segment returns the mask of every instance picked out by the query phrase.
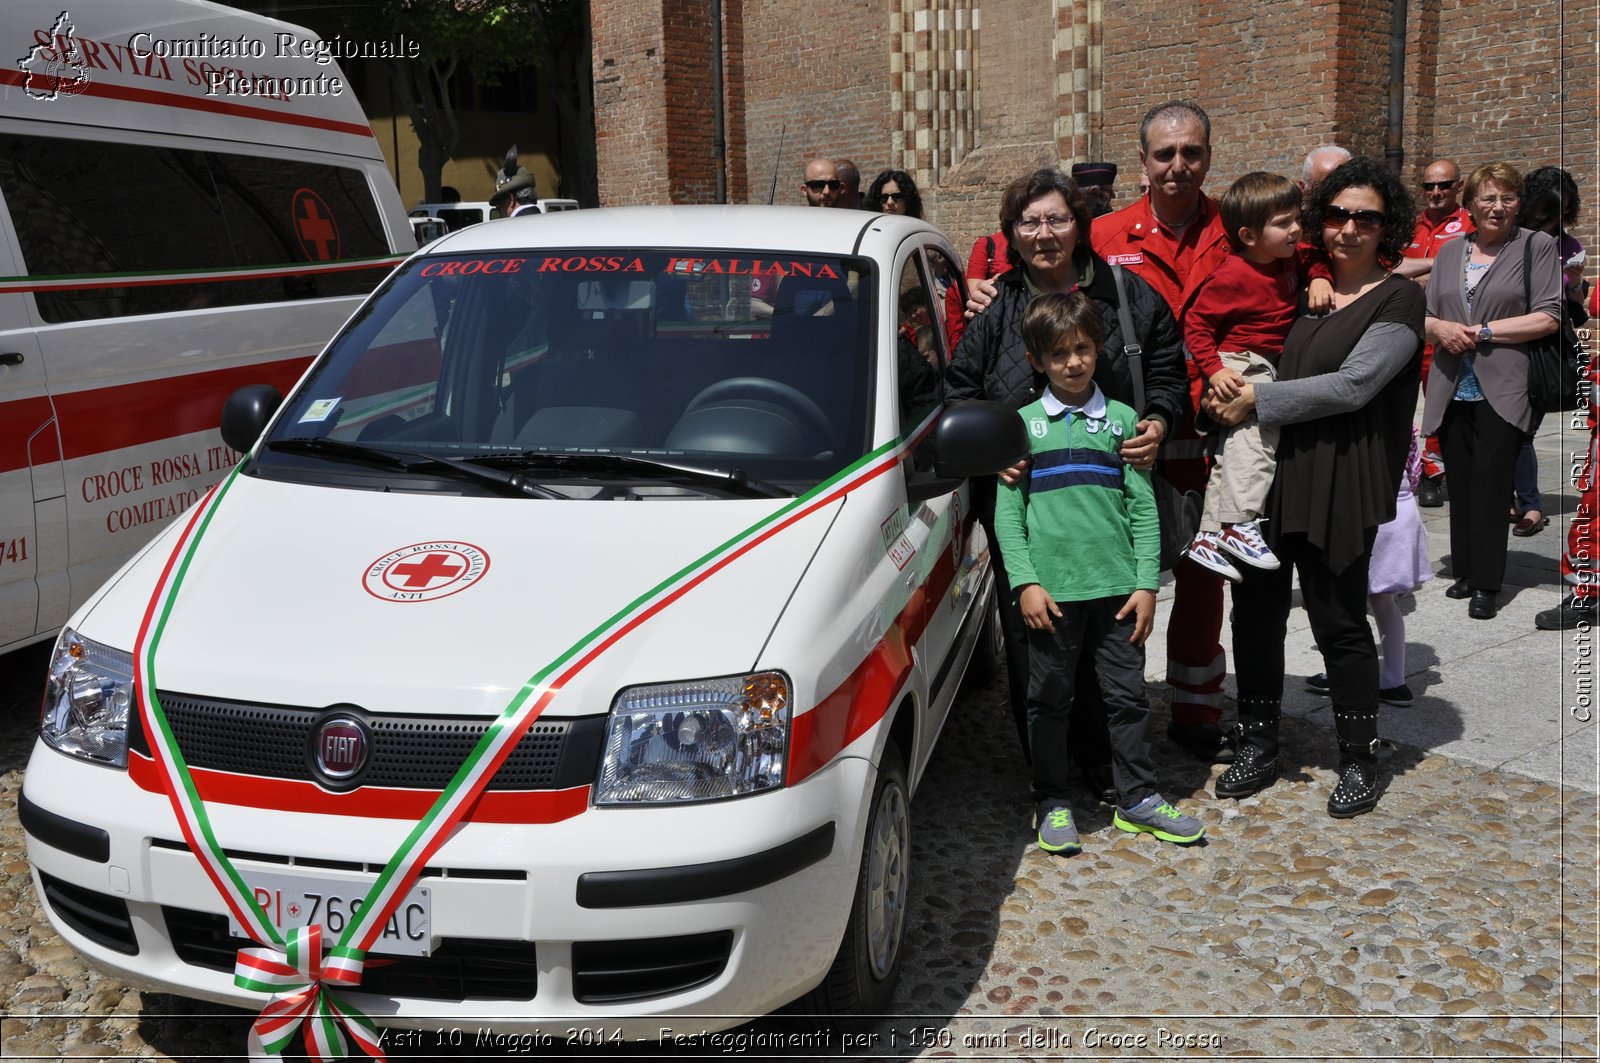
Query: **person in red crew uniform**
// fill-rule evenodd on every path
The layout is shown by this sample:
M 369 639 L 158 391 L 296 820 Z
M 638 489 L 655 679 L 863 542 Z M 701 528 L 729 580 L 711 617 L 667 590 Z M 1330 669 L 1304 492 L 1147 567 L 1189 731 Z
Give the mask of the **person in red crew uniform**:
M 1110 263 L 1123 265 L 1157 289 L 1179 320 L 1199 286 L 1231 252 L 1217 203 L 1201 191 L 1211 160 L 1209 115 L 1193 102 L 1174 100 L 1152 107 L 1141 122 L 1139 158 L 1150 192 L 1129 206 L 1094 220 L 1091 239 L 1095 252 Z M 1232 752 L 1221 726 L 1226 658 L 1219 640 L 1223 616 L 1222 576 L 1184 558 L 1176 567 L 1173 609 L 1167 625 L 1167 681 L 1172 690 L 1170 738 L 1206 762 L 1231 760 Z M 1194 412 L 1206 380 L 1192 361 L 1188 365 L 1191 400 L 1189 411 L 1162 444 L 1162 467 L 1170 482 L 1181 490 L 1204 491 L 1209 476 L 1203 438 L 1195 429 Z
M 1404 258 L 1394 271 L 1398 274 L 1427 285 L 1438 249 L 1447 242 L 1474 231 L 1474 225 L 1466 209 L 1459 201 L 1463 179 L 1456 164 L 1449 160 L 1437 160 L 1426 168 L 1423 175 L 1424 210 L 1418 216 L 1412 241 L 1404 251 Z M 1439 508 L 1447 499 L 1444 484 L 1444 463 L 1437 438 L 1430 435 L 1424 442 L 1423 459 L 1423 478 L 1417 493 L 1417 505 L 1427 508 Z M 1426 387 L 1433 356 L 1433 346 L 1430 342 L 1424 348 L 1421 376 L 1422 386 Z

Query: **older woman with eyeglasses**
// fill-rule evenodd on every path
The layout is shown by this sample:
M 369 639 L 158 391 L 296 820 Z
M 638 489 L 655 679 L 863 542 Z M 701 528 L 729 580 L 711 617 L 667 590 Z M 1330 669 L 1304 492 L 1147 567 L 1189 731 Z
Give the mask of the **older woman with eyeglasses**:
M 1506 501 L 1511 494 L 1516 457 L 1536 418 L 1528 398 L 1528 343 L 1553 332 L 1560 326 L 1562 279 L 1557 243 L 1550 235 L 1517 227 L 1516 220 L 1524 182 L 1516 169 L 1503 161 L 1480 166 L 1466 180 L 1464 199 L 1477 231 L 1444 246 L 1437 255 L 1427 291 L 1427 336 L 1436 346 L 1426 393 L 1421 432 L 1440 436 L 1450 506 L 1451 571 L 1456 580 L 1445 592 L 1449 598 L 1469 599 L 1468 616 L 1481 621 L 1495 617 L 1506 566 L 1507 542 Z
M 889 169 L 881 172 L 871 183 L 863 201 L 863 208 L 869 211 L 906 216 L 918 219 L 923 219 L 923 209 L 921 196 L 911 176 L 903 170 Z
M 1215 784 L 1217 797 L 1246 798 L 1277 780 L 1285 640 L 1294 574 L 1327 672 L 1339 753 L 1339 778 L 1326 805 L 1333 818 L 1349 818 L 1375 808 L 1379 794 L 1376 753 L 1379 688 L 1379 659 L 1367 617 L 1371 549 L 1379 527 L 1394 518 L 1417 394 L 1425 310 L 1421 287 L 1391 272 L 1412 235 L 1416 211 L 1404 186 L 1379 160 L 1358 158 L 1344 164 L 1317 186 L 1306 211 L 1305 230 L 1327 250 L 1333 270 L 1333 311 L 1319 317 L 1301 312 L 1286 338 L 1277 381 L 1247 384 L 1231 403 L 1207 397 L 1203 410 L 1222 425 L 1237 424 L 1254 411 L 1261 424 L 1280 426 L 1276 478 L 1266 507 L 1268 538 L 1283 564 L 1276 571 L 1249 567 L 1233 590 L 1233 644 L 1238 687 L 1239 744 L 1235 760 Z
M 1026 308 L 1037 294 L 1083 290 L 1099 309 L 1106 335 L 1094 379 L 1106 396 L 1132 406 L 1135 395 L 1124 346 L 1137 343 L 1143 349 L 1146 401 L 1137 421 L 1138 434 L 1120 446 L 1122 460 L 1145 470 L 1153 466 L 1162 440 L 1188 407 L 1188 381 L 1180 332 L 1163 298 L 1131 271 L 1124 276 L 1134 337 L 1125 336 L 1119 319 L 1117 291 L 1110 265 L 1091 250 L 1089 208 L 1076 182 L 1056 168 L 1043 168 L 1013 181 L 1003 193 L 1000 215 L 1010 269 L 996 279 L 994 300 L 967 324 L 946 371 L 947 399 L 984 398 L 1020 408 L 1038 399 L 1045 379 L 1029 365 L 1021 327 Z M 974 501 L 988 534 L 999 584 L 1012 708 L 1025 742 L 1032 747 L 1035 787 L 1042 802 L 1064 796 L 1069 731 L 1053 722 L 1027 722 L 1028 655 L 1027 630 L 1011 590 L 992 526 L 993 482 L 974 485 Z M 1089 656 L 1085 655 L 1070 727 L 1072 759 L 1084 767 L 1092 788 L 1104 798 L 1109 790 L 1135 791 L 1151 781 L 1127 778 L 1125 767 L 1112 766 L 1104 715 Z

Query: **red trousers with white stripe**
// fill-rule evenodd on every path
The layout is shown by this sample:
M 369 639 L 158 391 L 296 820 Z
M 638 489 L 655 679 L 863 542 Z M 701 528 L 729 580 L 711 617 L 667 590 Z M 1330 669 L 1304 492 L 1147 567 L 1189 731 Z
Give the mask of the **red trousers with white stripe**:
M 1561 574 L 1579 598 L 1588 598 L 1600 592 L 1597 582 L 1597 544 L 1595 538 L 1597 509 L 1600 505 L 1600 476 L 1595 475 L 1600 449 L 1595 432 L 1591 430 L 1588 454 L 1575 483 L 1581 494 L 1569 530 L 1566 549 L 1561 559 Z
M 1174 585 L 1173 606 L 1167 627 L 1167 681 L 1172 690 L 1171 716 L 1175 724 L 1217 723 L 1223 708 L 1223 683 L 1227 670 L 1226 656 L 1220 641 L 1223 618 L 1223 577 L 1184 557 L 1173 569 Z M 1162 468 L 1170 483 L 1180 490 L 1205 491 L 1210 469 L 1203 453 L 1204 441 L 1182 426 L 1164 446 Z

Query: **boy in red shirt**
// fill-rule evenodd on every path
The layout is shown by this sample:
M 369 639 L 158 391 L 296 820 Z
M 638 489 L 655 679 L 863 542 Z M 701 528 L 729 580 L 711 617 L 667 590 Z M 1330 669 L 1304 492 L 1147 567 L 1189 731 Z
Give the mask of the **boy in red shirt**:
M 1253 172 L 1238 179 L 1220 199 L 1220 215 L 1234 250 L 1201 286 L 1183 317 L 1183 334 L 1190 356 L 1215 392 L 1225 400 L 1233 399 L 1245 383 L 1276 379 L 1276 363 L 1297 310 L 1297 296 L 1308 265 L 1299 249 L 1301 192 L 1296 184 L 1276 174 Z M 1186 553 L 1199 564 L 1237 582 L 1242 576 L 1229 557 L 1260 568 L 1277 569 L 1280 563 L 1261 536 L 1258 522 L 1275 474 L 1276 427 L 1264 428 L 1253 418 L 1223 431 L 1216 447 L 1199 530 Z M 1331 285 L 1320 277 L 1309 299 L 1314 305 L 1331 298 Z

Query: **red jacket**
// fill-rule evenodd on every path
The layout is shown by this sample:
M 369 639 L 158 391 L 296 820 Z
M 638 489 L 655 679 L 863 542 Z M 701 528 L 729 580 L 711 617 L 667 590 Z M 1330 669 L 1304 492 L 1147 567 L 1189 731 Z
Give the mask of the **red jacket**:
M 1443 244 L 1462 235 L 1474 232 L 1475 227 L 1466 209 L 1461 207 L 1435 224 L 1430 222 L 1425 212 L 1419 212 L 1415 227 L 1412 242 L 1402 251 L 1403 257 L 1418 258 L 1434 258 Z
M 1109 262 L 1124 266 L 1148 282 L 1166 299 L 1176 318 L 1180 318 L 1197 288 L 1231 252 L 1216 202 L 1201 193 L 1198 217 L 1185 234 L 1184 246 L 1193 246 L 1185 270 L 1179 262 L 1172 241 L 1158 225 L 1150 209 L 1148 196 L 1142 197 L 1128 207 L 1092 220 L 1091 240 L 1094 251 Z

